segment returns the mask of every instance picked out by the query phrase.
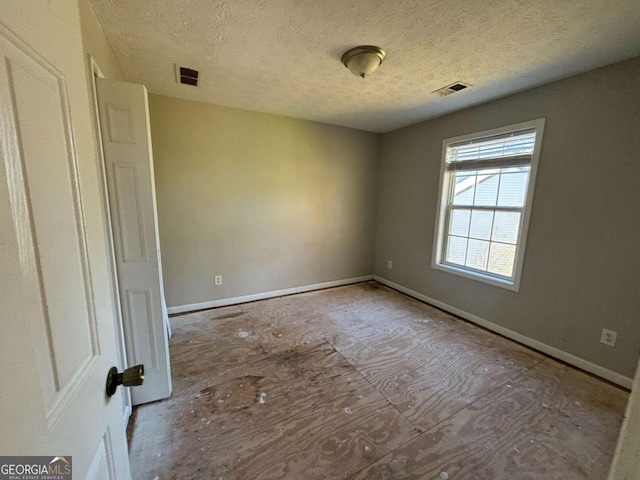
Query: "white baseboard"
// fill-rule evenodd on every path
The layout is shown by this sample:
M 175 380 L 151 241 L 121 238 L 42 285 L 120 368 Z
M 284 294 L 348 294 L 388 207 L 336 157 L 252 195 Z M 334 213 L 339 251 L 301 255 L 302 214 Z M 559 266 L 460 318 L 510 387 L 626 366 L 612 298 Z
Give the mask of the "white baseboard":
M 632 379 L 576 356 L 546 344 L 462 310 L 393 282 L 385 278 L 375 275 L 374 279 L 379 282 L 401 292 L 465 319 L 471 322 L 557 359 L 628 389 L 632 387 Z
M 286 289 L 230 298 L 179 306 L 169 307 L 167 310 L 169 314 L 177 314 L 206 309 L 232 305 L 271 298 L 287 295 L 302 293 L 328 288 L 347 285 L 371 280 L 375 277 L 372 274 L 364 276 L 297 287 Z

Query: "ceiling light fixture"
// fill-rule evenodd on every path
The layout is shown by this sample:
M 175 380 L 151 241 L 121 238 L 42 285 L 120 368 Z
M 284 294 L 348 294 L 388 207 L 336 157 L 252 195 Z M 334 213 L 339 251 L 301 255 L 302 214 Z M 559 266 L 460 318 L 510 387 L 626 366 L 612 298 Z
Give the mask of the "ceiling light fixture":
M 364 78 L 374 72 L 384 60 L 386 56 L 386 52 L 381 48 L 374 46 L 359 46 L 346 51 L 342 57 L 342 62 L 353 74 Z

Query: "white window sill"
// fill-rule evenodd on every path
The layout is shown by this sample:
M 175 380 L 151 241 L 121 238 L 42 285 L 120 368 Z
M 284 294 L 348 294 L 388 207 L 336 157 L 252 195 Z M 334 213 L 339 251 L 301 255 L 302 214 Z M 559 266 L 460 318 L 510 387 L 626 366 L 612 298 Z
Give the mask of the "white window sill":
M 513 281 L 496 277 L 489 274 L 483 274 L 479 272 L 472 271 L 462 268 L 458 268 L 448 264 L 437 263 L 433 262 L 431 266 L 435 269 L 480 282 L 499 287 L 516 292 L 519 291 L 519 280 L 517 278 Z

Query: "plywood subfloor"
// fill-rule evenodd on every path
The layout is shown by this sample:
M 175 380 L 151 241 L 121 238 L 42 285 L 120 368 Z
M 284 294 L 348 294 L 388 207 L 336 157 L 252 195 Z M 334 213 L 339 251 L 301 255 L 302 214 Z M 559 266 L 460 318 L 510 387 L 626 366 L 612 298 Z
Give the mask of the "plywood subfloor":
M 174 391 L 171 399 L 139 407 L 131 436 L 131 465 L 134 479 L 223 479 L 227 480 L 306 479 L 471 479 L 475 480 L 526 479 L 605 479 L 611 461 L 628 394 L 622 390 L 378 284 L 367 283 L 200 312 L 171 318 L 174 331 L 171 348 Z

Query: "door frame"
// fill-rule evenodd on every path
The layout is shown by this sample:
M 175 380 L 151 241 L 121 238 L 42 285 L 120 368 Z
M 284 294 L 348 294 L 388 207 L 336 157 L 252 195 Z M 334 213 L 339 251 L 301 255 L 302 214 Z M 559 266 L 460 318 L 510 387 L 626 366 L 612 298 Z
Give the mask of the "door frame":
M 126 344 L 124 334 L 124 329 L 121 310 L 121 299 L 120 299 L 112 224 L 112 218 L 108 198 L 106 171 L 98 106 L 96 78 L 107 78 L 91 54 L 87 53 L 86 60 L 89 79 L 90 101 L 92 113 L 92 119 L 96 148 L 96 152 L 99 163 L 99 172 L 100 194 L 106 221 L 105 227 L 105 236 L 107 240 L 107 253 L 111 292 L 114 308 L 113 316 L 116 326 L 119 366 L 120 372 L 128 367 Z M 123 421 L 126 426 L 132 413 L 132 402 L 130 389 L 123 389 Z

